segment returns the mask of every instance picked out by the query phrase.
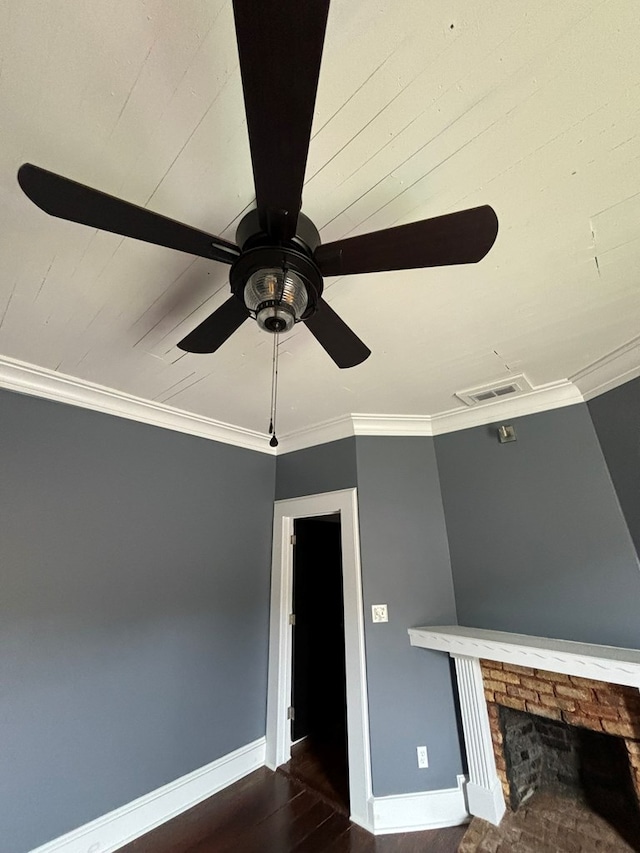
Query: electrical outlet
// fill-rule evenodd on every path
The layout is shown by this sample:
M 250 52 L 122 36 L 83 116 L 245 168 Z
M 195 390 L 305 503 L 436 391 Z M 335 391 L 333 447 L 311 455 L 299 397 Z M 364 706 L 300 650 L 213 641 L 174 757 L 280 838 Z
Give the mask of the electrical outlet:
M 428 767 L 428 760 L 427 747 L 424 745 L 417 747 L 417 753 L 418 767 L 423 769 Z
M 378 605 L 372 605 L 372 620 L 374 623 L 379 622 L 388 622 L 388 610 L 386 604 L 382 604 Z

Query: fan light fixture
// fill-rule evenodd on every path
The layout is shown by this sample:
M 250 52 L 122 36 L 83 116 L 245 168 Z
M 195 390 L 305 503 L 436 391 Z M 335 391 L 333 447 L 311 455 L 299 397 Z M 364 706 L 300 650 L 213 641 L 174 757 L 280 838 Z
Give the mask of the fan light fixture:
M 308 296 L 306 287 L 300 276 L 290 270 L 270 268 L 260 270 L 252 274 L 245 285 L 244 294 L 245 305 L 253 313 L 260 328 L 271 333 L 280 333 L 289 331 L 295 322 L 299 321 L 307 308 Z
M 325 277 L 330 277 L 476 263 L 490 251 L 499 230 L 495 210 L 485 205 L 321 244 L 317 226 L 300 211 L 330 0 L 263 2 L 232 0 L 233 11 L 256 200 L 256 209 L 248 210 L 238 223 L 235 243 L 151 211 L 27 162 L 18 169 L 18 181 L 25 194 L 48 215 L 229 265 L 230 297 L 177 344 L 186 353 L 214 353 L 251 316 L 277 340 L 277 334 L 290 331 L 296 322 L 302 322 L 340 369 L 362 364 L 371 351 L 322 297 Z M 264 44 L 286 45 L 287 62 L 264 62 Z

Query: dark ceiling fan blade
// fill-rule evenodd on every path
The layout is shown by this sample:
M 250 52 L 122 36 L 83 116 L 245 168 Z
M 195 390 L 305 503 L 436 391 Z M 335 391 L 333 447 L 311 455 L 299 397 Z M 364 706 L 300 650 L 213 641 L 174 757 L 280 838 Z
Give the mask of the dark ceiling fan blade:
M 193 353 L 213 353 L 235 332 L 250 315 L 245 305 L 237 297 L 232 296 L 182 340 L 176 345 L 182 350 Z
M 305 321 L 308 328 L 321 345 L 340 368 L 347 368 L 355 366 L 363 362 L 372 353 L 367 347 L 322 298 L 318 302 L 318 311 Z
M 39 207 L 50 215 L 136 239 L 226 263 L 231 264 L 239 257 L 239 247 L 220 238 L 165 217 L 31 164 L 23 164 L 18 171 L 18 181 L 25 194 Z
M 234 13 L 258 211 L 262 228 L 275 239 L 287 239 L 294 235 L 299 212 L 329 5 L 329 0 L 233 0 Z
M 327 276 L 474 263 L 478 262 L 488 253 L 496 239 L 498 228 L 497 216 L 489 205 L 482 206 L 321 245 L 316 249 L 315 258 L 323 275 Z

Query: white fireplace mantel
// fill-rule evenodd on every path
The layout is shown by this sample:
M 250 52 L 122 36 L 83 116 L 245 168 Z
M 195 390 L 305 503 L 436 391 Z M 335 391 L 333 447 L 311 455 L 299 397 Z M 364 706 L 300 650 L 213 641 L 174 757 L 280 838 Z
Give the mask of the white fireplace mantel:
M 640 650 L 598 645 L 474 628 L 455 626 L 434 626 L 409 629 L 411 645 L 428 649 L 448 652 L 455 662 L 469 773 L 466 794 L 470 813 L 498 825 L 505 811 L 504 799 L 496 769 L 480 663 L 480 659 L 492 660 L 634 687 L 640 689 Z

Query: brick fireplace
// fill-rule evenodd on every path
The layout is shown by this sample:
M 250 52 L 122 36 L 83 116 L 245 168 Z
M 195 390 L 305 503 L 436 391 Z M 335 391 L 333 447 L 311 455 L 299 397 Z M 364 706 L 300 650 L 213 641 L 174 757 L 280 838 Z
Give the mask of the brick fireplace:
M 533 714 L 533 719 L 572 725 L 578 731 L 617 736 L 624 747 L 627 769 L 637 794 L 640 790 L 640 650 L 628 649 L 457 626 L 439 626 L 409 629 L 411 644 L 422 648 L 447 652 L 455 662 L 458 689 L 468 767 L 466 794 L 469 813 L 495 825 L 500 823 L 512 794 L 506 778 L 507 763 L 503 750 L 504 726 L 500 725 L 500 708 Z M 558 740 L 555 734 L 547 732 L 542 739 Z
M 553 781 L 554 772 L 558 783 L 568 784 L 575 770 L 578 736 L 565 728 L 572 727 L 601 735 L 600 743 L 592 738 L 592 751 L 603 751 L 608 745 L 612 754 L 610 760 L 614 771 L 615 745 L 623 755 L 628 767 L 627 774 L 637 797 L 640 801 L 640 694 L 637 688 L 515 664 L 481 659 L 480 662 L 497 774 L 507 803 L 514 809 L 534 790 L 542 779 L 544 768 L 540 745 L 546 741 L 561 748 L 561 753 L 546 782 Z M 514 759 L 510 751 L 505 749 L 505 738 L 509 729 L 518 731 L 526 729 L 530 731 L 530 740 L 526 742 Z M 621 743 L 615 744 L 608 736 L 617 736 Z M 531 758 L 536 747 L 537 753 L 531 766 Z M 510 717 L 500 709 L 511 709 Z M 552 758 L 546 758 L 547 767 L 553 763 Z M 617 770 L 618 780 L 623 775 Z

